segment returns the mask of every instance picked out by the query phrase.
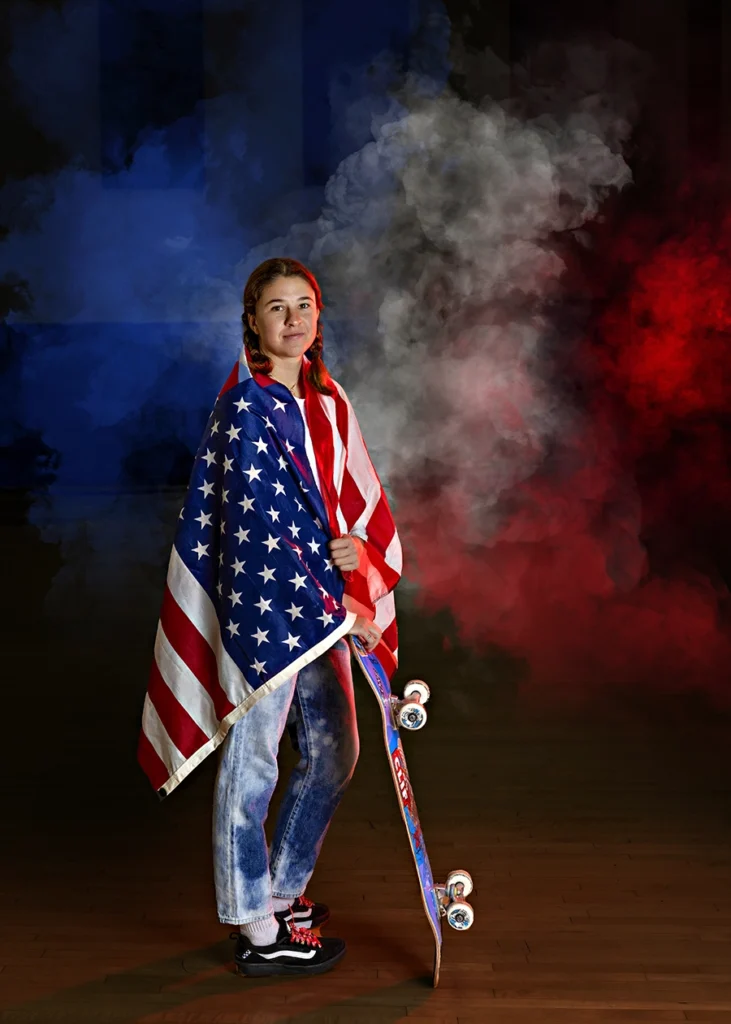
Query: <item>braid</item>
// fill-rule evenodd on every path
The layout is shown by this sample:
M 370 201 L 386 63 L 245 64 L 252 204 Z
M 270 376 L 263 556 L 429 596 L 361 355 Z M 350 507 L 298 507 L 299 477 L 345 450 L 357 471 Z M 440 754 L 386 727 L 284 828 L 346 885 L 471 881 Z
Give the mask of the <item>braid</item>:
M 246 312 L 241 317 L 244 328 L 243 335 L 243 339 L 246 352 L 247 361 L 252 371 L 267 374 L 271 372 L 273 365 L 270 359 L 262 353 L 258 336 L 249 325 Z
M 307 376 L 308 382 L 318 391 L 330 395 L 335 394 L 335 388 L 329 373 L 322 358 L 323 343 L 322 326 L 318 321 L 318 327 L 316 337 L 307 353 L 310 360 L 310 364 Z

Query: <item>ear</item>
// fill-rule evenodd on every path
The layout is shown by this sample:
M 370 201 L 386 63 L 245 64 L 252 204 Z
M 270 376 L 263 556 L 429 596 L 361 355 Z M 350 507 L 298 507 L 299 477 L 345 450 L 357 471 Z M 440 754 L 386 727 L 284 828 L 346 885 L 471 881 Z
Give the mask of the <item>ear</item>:
M 251 314 L 247 314 L 249 326 L 254 332 L 258 334 L 258 330 L 256 324 L 255 315 Z

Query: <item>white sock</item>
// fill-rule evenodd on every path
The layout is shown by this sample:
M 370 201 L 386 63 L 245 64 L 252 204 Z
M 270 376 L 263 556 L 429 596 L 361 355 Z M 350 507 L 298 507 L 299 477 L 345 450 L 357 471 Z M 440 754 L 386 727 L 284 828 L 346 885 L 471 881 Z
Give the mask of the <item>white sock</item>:
M 276 897 L 273 897 L 272 900 L 274 912 L 278 912 L 282 910 L 287 909 L 294 901 L 293 899 L 289 899 Z
M 279 923 L 272 914 L 266 918 L 240 925 L 240 931 L 244 935 L 251 941 L 252 945 L 259 946 L 263 946 L 270 945 L 276 942 L 277 936 L 279 929 Z

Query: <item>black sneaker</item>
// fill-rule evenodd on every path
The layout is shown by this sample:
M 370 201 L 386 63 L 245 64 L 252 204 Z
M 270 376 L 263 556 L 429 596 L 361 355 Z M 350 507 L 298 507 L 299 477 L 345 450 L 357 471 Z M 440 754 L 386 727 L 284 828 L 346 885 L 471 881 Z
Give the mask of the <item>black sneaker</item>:
M 313 929 L 324 924 L 329 920 L 330 914 L 329 908 L 325 904 L 313 902 L 302 895 L 296 898 L 288 908 L 274 914 L 278 921 L 289 921 L 300 928 Z
M 239 932 L 232 932 L 230 937 L 236 939 L 234 957 L 237 973 L 248 976 L 297 975 L 324 973 L 332 968 L 345 954 L 345 942 L 340 939 L 327 937 L 319 938 L 307 929 L 301 929 L 284 921 L 280 921 L 276 943 L 264 946 L 254 946 L 247 937 Z

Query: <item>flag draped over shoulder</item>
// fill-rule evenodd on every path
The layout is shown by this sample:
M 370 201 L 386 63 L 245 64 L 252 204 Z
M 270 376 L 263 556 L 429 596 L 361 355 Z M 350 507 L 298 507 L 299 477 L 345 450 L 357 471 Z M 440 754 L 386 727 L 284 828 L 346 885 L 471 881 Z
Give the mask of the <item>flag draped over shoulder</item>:
M 243 355 L 219 395 L 196 456 L 173 545 L 144 708 L 137 758 L 160 797 L 168 795 L 203 759 L 220 745 L 232 724 L 262 698 L 324 652 L 351 628 L 356 616 L 342 605 L 345 593 L 365 605 L 384 634 L 376 652 L 390 677 L 396 668 L 398 642 L 393 591 L 401 573 L 401 547 L 386 496 L 369 457 L 352 406 L 340 385 L 333 381 L 335 396 L 325 396 L 305 382 L 305 405 L 321 488 L 316 485 L 306 453 L 304 424 L 299 406 L 287 388 L 266 375 L 251 373 Z M 357 571 L 341 573 L 329 558 L 328 540 L 350 533 L 363 539 L 365 555 Z

